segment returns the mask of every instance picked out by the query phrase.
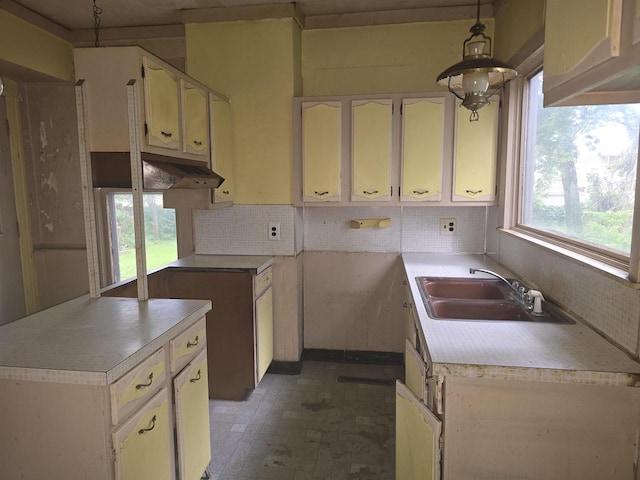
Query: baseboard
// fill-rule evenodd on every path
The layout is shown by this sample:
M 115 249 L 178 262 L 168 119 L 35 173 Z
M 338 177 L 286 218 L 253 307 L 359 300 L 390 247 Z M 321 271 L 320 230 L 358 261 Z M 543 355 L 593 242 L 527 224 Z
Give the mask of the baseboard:
M 267 371 L 267 373 L 273 374 L 288 375 L 297 375 L 301 373 L 302 367 L 302 359 L 296 361 L 272 361 L 272 362 Z
M 344 363 L 354 363 L 384 365 L 404 365 L 404 357 L 402 353 L 396 352 L 361 351 L 353 350 L 340 350 L 318 349 L 303 349 L 302 360 L 321 361 L 326 361 Z

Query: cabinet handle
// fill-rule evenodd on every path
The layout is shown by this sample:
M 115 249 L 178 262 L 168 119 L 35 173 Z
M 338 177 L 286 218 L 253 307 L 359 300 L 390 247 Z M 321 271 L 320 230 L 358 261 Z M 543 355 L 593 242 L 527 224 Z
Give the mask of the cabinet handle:
M 162 136 L 167 137 L 172 137 L 172 133 L 171 132 L 161 131 Z
M 198 146 L 202 146 L 203 144 L 203 142 L 201 141 L 193 140 L 193 143 Z
M 186 346 L 188 347 L 186 348 L 191 348 L 197 346 L 199 343 L 199 336 L 196 336 L 193 342 L 188 341 Z
M 417 190 L 413 190 L 412 193 L 416 194 L 421 195 L 428 193 L 429 193 L 429 190 L 421 189 Z
M 484 190 L 471 190 L 467 189 L 466 192 L 467 193 L 474 195 L 481 193 Z
M 328 191 L 314 191 L 315 194 L 319 196 L 323 196 L 328 194 L 330 192 Z
M 150 372 L 148 376 L 148 382 L 143 384 L 138 384 L 135 386 L 136 390 L 140 390 L 141 389 L 146 388 L 152 385 L 153 381 L 153 372 Z
M 194 383 L 200 380 L 201 380 L 201 370 L 199 369 L 198 368 L 197 375 L 195 378 L 190 379 L 190 383 Z
M 153 430 L 155 428 L 156 422 L 156 415 L 154 415 L 151 420 L 151 426 L 147 428 L 143 428 L 138 430 L 138 434 L 141 435 Z
M 222 193 L 226 195 L 229 195 L 230 191 L 228 190 L 223 190 Z
M 363 193 L 367 195 L 370 195 L 379 193 L 379 190 L 364 190 Z

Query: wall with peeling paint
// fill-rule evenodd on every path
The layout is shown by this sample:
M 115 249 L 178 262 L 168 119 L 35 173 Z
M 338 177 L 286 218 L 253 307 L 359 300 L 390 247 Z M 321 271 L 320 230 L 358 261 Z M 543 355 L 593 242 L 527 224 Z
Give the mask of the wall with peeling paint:
M 32 233 L 41 309 L 78 296 L 88 291 L 87 269 L 80 170 L 74 89 L 73 85 L 41 84 L 24 84 L 20 91 L 23 132 Z

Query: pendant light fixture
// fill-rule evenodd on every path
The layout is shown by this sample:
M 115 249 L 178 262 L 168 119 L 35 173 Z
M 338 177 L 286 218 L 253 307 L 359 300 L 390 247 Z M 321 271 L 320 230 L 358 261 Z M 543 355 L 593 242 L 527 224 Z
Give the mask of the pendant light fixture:
M 489 103 L 489 98 L 499 90 L 506 83 L 515 77 L 517 73 L 515 69 L 506 63 L 491 58 L 492 49 L 491 38 L 484 33 L 486 28 L 480 21 L 480 0 L 478 0 L 476 22 L 470 29 L 472 35 L 463 42 L 463 59 L 445 70 L 437 78 L 437 83 L 448 88 L 448 90 L 461 100 L 464 107 L 471 111 L 470 121 L 477 121 L 479 117 L 478 110 Z

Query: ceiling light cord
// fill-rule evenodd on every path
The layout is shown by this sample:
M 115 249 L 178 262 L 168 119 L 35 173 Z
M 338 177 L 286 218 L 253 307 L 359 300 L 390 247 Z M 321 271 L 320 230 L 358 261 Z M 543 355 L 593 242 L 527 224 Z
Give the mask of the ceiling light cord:
M 99 38 L 100 22 L 101 21 L 100 16 L 102 13 L 102 8 L 98 7 L 95 0 L 93 0 L 93 6 L 94 28 L 95 41 L 94 46 L 99 48 L 100 44 Z

